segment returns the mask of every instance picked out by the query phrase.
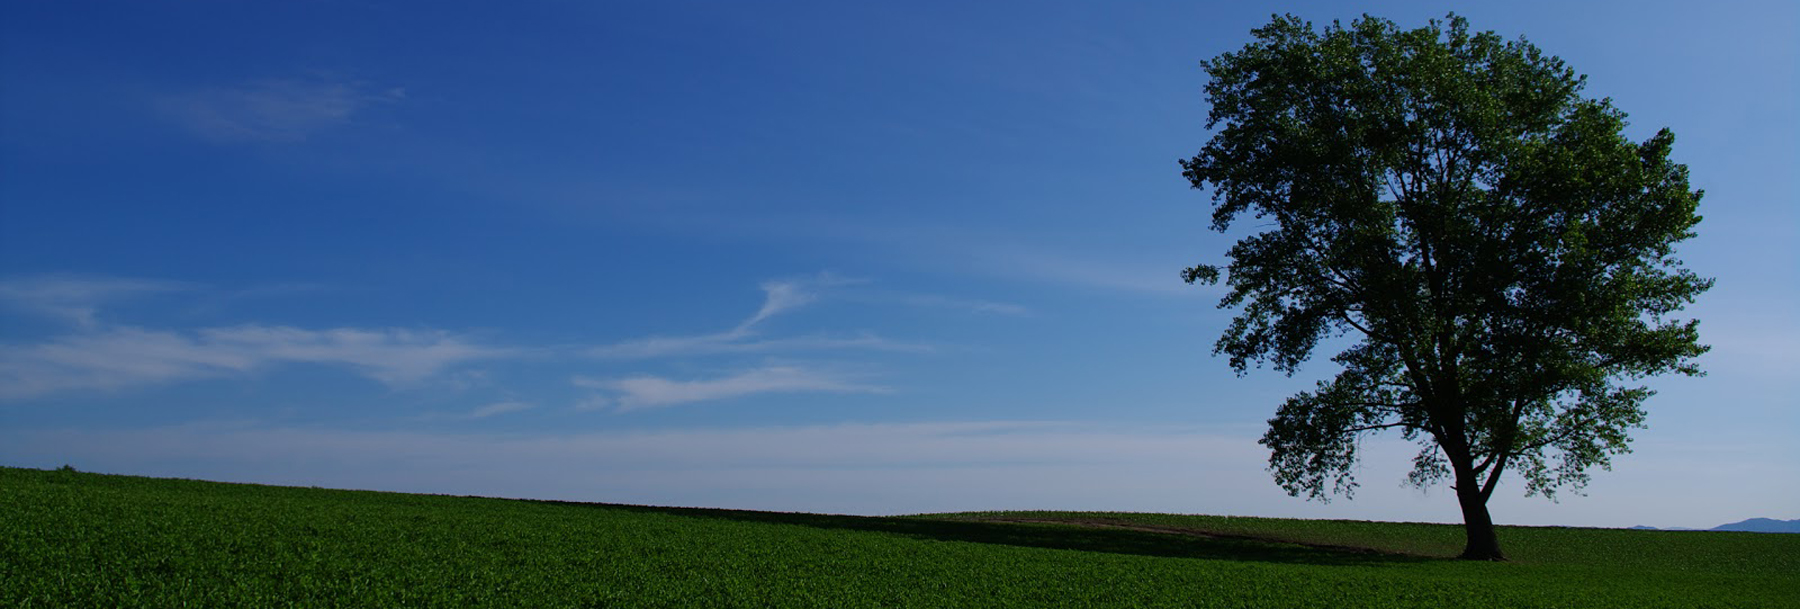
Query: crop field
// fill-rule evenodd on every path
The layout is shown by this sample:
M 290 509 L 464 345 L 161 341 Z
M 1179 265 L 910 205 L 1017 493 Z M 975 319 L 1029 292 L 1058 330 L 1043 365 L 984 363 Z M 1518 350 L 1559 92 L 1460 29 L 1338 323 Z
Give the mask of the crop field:
M 384 606 L 699 607 L 1800 607 L 1800 535 L 1507 527 L 1500 534 L 1512 563 L 1475 563 L 1446 559 L 1461 549 L 1458 526 L 1111 513 L 987 512 L 882 518 L 568 503 L 278 487 L 0 467 L 0 607 L 380 607 Z

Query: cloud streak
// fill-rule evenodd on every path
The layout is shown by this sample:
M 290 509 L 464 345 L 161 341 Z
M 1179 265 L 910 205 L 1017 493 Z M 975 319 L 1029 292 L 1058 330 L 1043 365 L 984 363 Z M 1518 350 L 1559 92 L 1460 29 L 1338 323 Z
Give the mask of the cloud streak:
M 249 325 L 181 332 L 119 327 L 65 336 L 37 344 L 0 344 L 0 399 L 21 399 L 74 390 L 111 390 L 241 373 L 282 364 L 309 363 L 346 366 L 359 374 L 393 386 L 416 383 L 451 367 L 473 361 L 511 356 L 514 350 L 478 345 L 462 337 L 439 331 L 346 328 L 311 330 L 282 326 Z
M 905 294 L 895 298 L 901 303 L 909 306 L 933 308 L 944 308 L 960 310 L 981 314 L 993 314 L 1013 316 L 1031 315 L 1031 311 L 1024 306 L 1008 303 L 971 299 L 956 298 L 932 294 Z
M 771 339 L 751 339 L 746 334 L 730 333 L 715 334 L 683 337 L 653 337 L 590 348 L 585 351 L 590 356 L 611 359 L 651 359 L 668 357 L 728 354 L 741 354 L 852 349 L 917 353 L 933 351 L 930 345 L 894 341 L 869 333 L 846 336 L 828 336 L 824 335 Z
M 404 91 L 397 88 L 376 92 L 366 90 L 362 84 L 317 78 L 305 79 L 264 79 L 229 85 L 208 87 L 168 96 L 160 100 L 158 106 L 164 115 L 200 137 L 217 142 L 292 142 L 304 140 L 318 132 L 347 123 L 354 114 L 374 104 L 398 102 L 405 97 Z
M 866 332 L 850 336 L 811 336 L 769 339 L 758 338 L 759 326 L 771 319 L 817 301 L 825 290 L 836 287 L 858 284 L 864 281 L 840 277 L 829 272 L 809 277 L 767 281 L 760 285 L 765 299 L 756 312 L 728 331 L 709 334 L 682 336 L 656 336 L 591 347 L 584 351 L 588 356 L 612 359 L 648 359 L 699 355 L 765 353 L 787 351 L 853 349 L 916 352 L 931 350 L 928 346 L 894 342 Z
M 152 294 L 184 290 L 191 287 L 180 282 L 67 275 L 40 276 L 8 279 L 0 282 L 0 302 L 12 308 L 65 321 L 74 325 L 89 328 L 97 326 L 96 314 L 103 303 Z
M 208 291 L 205 287 L 170 281 L 65 275 L 48 275 L 0 280 L 0 306 L 70 323 L 69 331 L 35 342 L 0 343 L 0 399 L 22 399 L 70 391 L 92 390 L 111 391 L 134 387 L 241 374 L 285 364 L 307 363 L 346 367 L 361 375 L 392 386 L 410 385 L 467 362 L 515 356 L 519 350 L 481 345 L 465 337 L 442 331 L 386 328 L 306 329 L 282 325 L 252 324 L 184 330 L 157 329 L 106 322 L 99 317 L 103 305 L 156 293 Z M 280 285 L 276 291 L 295 289 Z
M 482 419 L 504 414 L 533 409 L 534 405 L 528 403 L 515 401 L 504 401 L 490 404 L 477 408 L 463 415 L 464 419 Z
M 893 257 L 936 270 L 943 270 L 1006 281 L 1023 281 L 1099 293 L 1113 293 L 1184 297 L 1221 295 L 1224 291 L 1214 286 L 1189 286 L 1180 279 L 1180 269 L 1192 265 L 1195 253 L 1183 243 L 1137 243 L 1127 248 L 1105 248 L 1076 243 L 1055 243 L 1021 236 L 1013 231 L 996 227 L 866 221 L 844 216 L 759 217 L 730 217 L 730 231 L 753 227 L 758 235 L 779 235 L 784 238 L 821 241 L 845 247 L 874 248 L 892 252 Z
M 619 412 L 700 402 L 724 400 L 762 393 L 879 393 L 890 391 L 884 387 L 866 384 L 849 376 L 794 366 L 767 366 L 717 378 L 694 380 L 674 380 L 658 376 L 642 375 L 611 379 L 577 377 L 571 382 L 579 387 L 602 390 L 608 393 L 604 403 L 614 404 Z
M 816 291 L 805 282 L 789 280 L 764 282 L 761 287 L 765 294 L 764 304 L 755 314 L 738 325 L 730 334 L 739 334 L 746 333 L 757 324 L 780 313 L 800 307 L 817 299 Z
M 232 326 L 171 329 L 108 323 L 101 318 L 102 304 L 156 292 L 208 290 L 175 282 L 66 276 L 47 276 L 0 281 L 0 305 L 73 324 L 73 330 L 33 342 L 0 343 L 0 399 L 15 400 L 73 391 L 113 391 L 185 381 L 241 375 L 291 364 L 338 366 L 393 387 L 410 385 L 471 362 L 513 357 L 528 350 L 487 345 L 447 331 L 346 327 L 322 329 L 255 323 Z M 865 282 L 822 272 L 813 276 L 767 281 L 760 285 L 765 298 L 755 312 L 727 331 L 693 336 L 654 337 L 596 346 L 578 346 L 529 350 L 562 358 L 572 356 L 628 360 L 710 355 L 846 350 L 928 353 L 930 345 L 898 342 L 870 333 L 765 337 L 762 330 L 771 320 L 814 303 L 830 290 Z M 577 384 L 596 391 L 583 404 L 623 411 L 729 399 L 763 393 L 874 393 L 888 390 L 845 374 L 790 365 L 763 365 L 716 378 L 676 379 L 647 374 L 578 378 Z M 998 303 L 912 294 L 880 295 L 880 302 L 1014 314 L 1021 310 Z M 505 413 L 493 410 L 477 418 Z
M 864 283 L 863 280 L 845 278 L 829 272 L 824 272 L 810 277 L 766 281 L 760 287 L 765 293 L 765 300 L 758 312 L 738 325 L 731 333 L 747 333 L 756 325 L 774 316 L 816 301 L 824 289 Z
M 1179 277 L 1182 264 L 1159 262 L 1152 264 L 1139 260 L 1124 260 L 1096 257 L 1080 257 L 1061 250 L 1018 244 L 991 244 L 973 248 L 968 253 L 974 267 L 991 273 L 1100 292 L 1120 292 L 1174 296 L 1212 295 L 1217 291 L 1202 285 L 1198 287 L 1185 284 Z

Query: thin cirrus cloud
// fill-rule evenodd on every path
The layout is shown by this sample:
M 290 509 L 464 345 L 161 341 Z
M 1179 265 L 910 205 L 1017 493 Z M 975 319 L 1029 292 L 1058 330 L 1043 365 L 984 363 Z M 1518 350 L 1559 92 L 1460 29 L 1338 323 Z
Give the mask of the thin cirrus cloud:
M 900 302 L 910 306 L 957 309 L 982 314 L 994 314 L 1014 316 L 1030 315 L 1031 311 L 1026 307 L 1014 304 L 972 299 L 955 298 L 931 294 L 907 294 L 896 298 Z
M 700 402 L 723 400 L 761 393 L 881 393 L 889 391 L 886 387 L 867 384 L 850 375 L 787 365 L 775 365 L 757 368 L 718 378 L 693 380 L 677 380 L 649 375 L 641 375 L 610 379 L 575 377 L 572 382 L 575 386 L 606 392 L 584 402 L 589 407 L 615 406 L 619 412 Z
M 202 287 L 175 282 L 111 277 L 54 275 L 0 280 L 0 306 L 70 323 L 61 333 L 33 342 L 0 343 L 0 399 L 22 399 L 73 391 L 111 391 L 167 383 L 235 375 L 285 364 L 307 363 L 340 366 L 393 387 L 414 384 L 462 363 L 516 356 L 518 349 L 488 346 L 446 331 L 387 328 L 355 328 L 307 329 L 282 325 L 252 324 L 179 330 L 149 328 L 107 321 L 100 313 L 103 306 L 145 294 L 176 291 L 205 291 Z
M 0 399 L 20 399 L 76 390 L 109 390 L 230 375 L 281 364 L 308 363 L 345 366 L 362 375 L 392 386 L 416 383 L 461 363 L 511 356 L 512 350 L 477 345 L 462 337 L 439 331 L 346 328 L 311 330 L 282 326 L 249 325 L 182 332 L 129 327 L 116 327 L 63 336 L 41 343 L 0 345 Z
M 532 409 L 534 405 L 529 403 L 514 401 L 504 401 L 490 404 L 477 408 L 462 415 L 463 419 L 482 419 L 504 414 Z
M 191 287 L 179 282 L 70 275 L 49 275 L 0 281 L 0 303 L 12 308 L 64 321 L 82 327 L 93 327 L 98 324 L 96 317 L 101 304 L 144 295 L 177 291 Z
M 612 359 L 648 359 L 681 356 L 764 353 L 784 351 L 809 351 L 851 349 L 918 353 L 934 350 L 928 345 L 893 341 L 870 333 L 861 333 L 849 336 L 813 336 L 767 339 L 753 339 L 748 333 L 729 332 L 707 335 L 676 337 L 654 337 L 588 348 L 585 352 L 590 356 Z
M 1176 296 L 1188 296 L 1211 293 L 1206 289 L 1184 284 L 1179 274 L 1182 264 L 1076 256 L 1054 249 L 1019 244 L 984 245 L 968 253 L 971 266 L 985 271 L 1088 290 Z
M 781 280 L 764 282 L 761 287 L 765 293 L 765 302 L 755 314 L 738 325 L 730 334 L 740 334 L 747 333 L 758 323 L 783 312 L 800 307 L 817 299 L 817 288 L 821 285 L 831 285 L 828 279 L 811 281 L 801 280 Z
M 931 350 L 929 346 L 892 341 L 867 332 L 849 336 L 811 336 L 780 338 L 759 338 L 759 326 L 773 318 L 816 301 L 830 288 L 859 284 L 864 281 L 844 278 L 828 272 L 810 277 L 767 281 L 760 286 L 764 293 L 764 302 L 755 313 L 728 331 L 690 336 L 655 336 L 586 348 L 585 352 L 588 356 L 611 359 L 639 359 L 724 354 L 764 353 L 782 351 L 853 349 L 918 352 Z
M 872 223 L 848 217 L 773 218 L 744 216 L 730 219 L 736 228 L 752 227 L 760 234 L 777 234 L 792 238 L 820 240 L 863 248 L 879 248 L 916 264 L 1007 281 L 1019 280 L 1092 292 L 1184 297 L 1223 294 L 1220 290 L 1184 285 L 1178 271 L 1193 262 L 1192 253 L 1186 246 L 1148 243 L 1133 248 L 1134 254 L 1034 241 L 1000 228 L 976 226 L 919 224 Z M 931 297 L 913 304 L 930 306 L 957 303 L 973 305 L 981 312 L 1018 314 L 1030 312 L 1016 305 L 949 299 L 938 303 Z
M 296 78 L 292 79 L 261 79 L 230 85 L 212 86 L 166 96 L 156 104 L 164 116 L 198 136 L 217 142 L 292 142 L 304 140 L 314 134 L 349 122 L 353 115 L 375 104 L 399 102 L 406 95 L 399 87 L 374 92 L 360 83 L 321 78 Z
M 204 343 L 254 354 L 265 361 L 339 364 L 351 366 L 366 376 L 391 385 L 399 385 L 417 382 L 453 365 L 469 361 L 505 357 L 514 354 L 513 349 L 479 345 L 445 331 L 429 330 L 340 328 L 327 330 L 311 330 L 279 326 L 241 326 L 201 330 L 200 337 Z
M 75 391 L 112 391 L 201 379 L 226 377 L 293 364 L 315 364 L 340 367 L 393 387 L 408 386 L 473 362 L 515 357 L 528 352 L 620 359 L 639 359 L 707 355 L 838 350 L 931 352 L 931 346 L 897 342 L 866 332 L 845 335 L 763 336 L 769 321 L 819 300 L 826 292 L 864 282 L 824 273 L 813 276 L 763 282 L 764 301 L 754 313 L 725 332 L 693 336 L 655 337 L 592 347 L 531 349 L 489 345 L 458 334 L 437 330 L 347 327 L 316 329 L 261 323 L 199 328 L 152 328 L 104 319 L 103 306 L 150 293 L 173 291 L 206 292 L 207 288 L 171 282 L 101 277 L 51 276 L 0 280 L 0 306 L 66 322 L 57 333 L 36 341 L 0 342 L 0 399 L 16 400 Z M 874 393 L 888 390 L 840 371 L 767 364 L 717 378 L 675 379 L 643 374 L 577 378 L 577 385 L 593 390 L 582 406 L 629 410 L 717 400 L 762 393 Z M 999 303 L 889 293 L 876 299 L 897 304 L 1016 314 L 1023 310 Z M 483 418 L 523 409 L 515 404 L 466 414 L 470 418 Z
M 864 280 L 845 278 L 828 272 L 809 277 L 767 281 L 760 286 L 764 293 L 764 302 L 756 312 L 731 329 L 723 332 L 684 336 L 654 336 L 592 347 L 584 351 L 589 356 L 612 359 L 647 359 L 684 356 L 854 349 L 899 352 L 927 352 L 935 350 L 931 345 L 894 341 L 866 331 L 848 335 L 814 335 L 778 338 L 760 338 L 760 328 L 769 320 L 817 301 L 837 288 L 868 283 Z M 855 294 L 838 294 L 833 297 L 860 302 L 958 310 L 981 314 L 1030 315 L 1028 308 L 1014 304 L 927 294 L 875 291 L 863 291 Z

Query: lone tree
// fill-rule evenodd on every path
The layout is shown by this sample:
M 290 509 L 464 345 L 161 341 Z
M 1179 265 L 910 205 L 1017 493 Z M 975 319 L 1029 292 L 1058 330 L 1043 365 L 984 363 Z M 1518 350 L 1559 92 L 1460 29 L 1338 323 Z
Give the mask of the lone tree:
M 1202 264 L 1182 271 L 1186 282 L 1217 283 L 1223 269 L 1229 291 L 1218 306 L 1240 310 L 1214 347 L 1241 374 L 1266 362 L 1291 376 L 1322 339 L 1347 336 L 1356 342 L 1332 358 L 1343 372 L 1282 404 L 1260 443 L 1271 450 L 1269 470 L 1288 494 L 1327 501 L 1335 494 L 1352 495 L 1359 440 L 1379 430 L 1393 429 L 1422 446 L 1407 481 L 1422 488 L 1448 478 L 1465 517 L 1467 559 L 1504 560 L 1486 504 L 1506 471 L 1522 475 L 1527 496 L 1584 487 L 1589 467 L 1609 468 L 1611 455 L 1629 452 L 1629 429 L 1643 426 L 1648 390 L 1635 381 L 1670 372 L 1699 376 L 1697 322 L 1666 319 L 1712 285 L 1673 258 L 1673 245 L 1694 235 L 1701 192 L 1689 189 L 1686 166 L 1668 160 L 1674 136 L 1665 129 L 1640 144 L 1624 138 L 1625 114 L 1606 101 L 1581 97 L 1584 78 L 1524 40 L 1504 41 L 1492 32 L 1470 33 L 1466 20 L 1453 16 L 1410 31 L 1371 16 L 1317 30 L 1294 16 L 1277 16 L 1244 48 L 1208 61 L 1211 140 L 1181 167 L 1195 188 L 1212 188 L 1212 228 L 1224 233 L 1240 215 L 1254 215 L 1260 231 L 1234 244 L 1227 269 Z

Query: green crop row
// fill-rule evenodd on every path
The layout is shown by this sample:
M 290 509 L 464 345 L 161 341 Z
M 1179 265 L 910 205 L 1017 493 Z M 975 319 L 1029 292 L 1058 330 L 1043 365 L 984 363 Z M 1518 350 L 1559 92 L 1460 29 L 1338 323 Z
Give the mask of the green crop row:
M 1020 513 L 880 518 L 509 500 L 279 487 L 0 468 L 0 607 L 379 607 L 384 606 L 703 607 L 1776 607 L 1800 605 L 1800 585 L 1793 568 L 1800 536 L 1718 535 L 1564 529 L 1507 529 L 1504 540 L 1520 560 L 1500 565 L 1434 558 L 1450 529 L 1413 525 L 1127 514 Z M 993 522 L 1004 519 L 1114 519 L 1118 525 L 1213 532 L 1211 536 L 1109 527 Z M 1320 548 L 1318 544 L 1373 548 L 1379 551 Z

